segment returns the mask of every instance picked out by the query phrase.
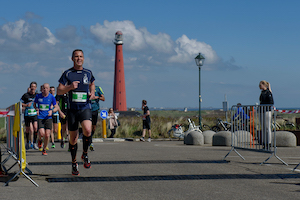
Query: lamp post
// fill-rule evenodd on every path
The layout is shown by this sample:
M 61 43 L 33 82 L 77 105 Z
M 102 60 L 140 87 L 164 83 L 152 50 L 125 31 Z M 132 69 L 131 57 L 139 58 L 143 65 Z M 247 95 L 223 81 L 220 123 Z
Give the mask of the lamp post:
M 202 56 L 200 52 L 195 58 L 196 65 L 199 67 L 199 125 L 201 130 L 202 130 L 201 121 L 201 101 L 202 103 L 201 94 L 201 66 L 203 66 L 204 62 L 205 59 L 203 55 Z

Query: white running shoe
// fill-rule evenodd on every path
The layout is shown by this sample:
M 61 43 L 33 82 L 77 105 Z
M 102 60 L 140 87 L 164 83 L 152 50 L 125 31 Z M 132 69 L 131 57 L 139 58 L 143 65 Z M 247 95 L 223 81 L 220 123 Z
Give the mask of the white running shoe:
M 140 141 L 145 142 L 145 140 L 142 136 L 142 138 L 140 138 Z
M 148 138 L 147 141 L 150 142 L 151 142 L 151 138 Z
M 33 143 L 33 147 L 36 151 L 37 150 L 39 149 L 37 144 L 35 143 Z

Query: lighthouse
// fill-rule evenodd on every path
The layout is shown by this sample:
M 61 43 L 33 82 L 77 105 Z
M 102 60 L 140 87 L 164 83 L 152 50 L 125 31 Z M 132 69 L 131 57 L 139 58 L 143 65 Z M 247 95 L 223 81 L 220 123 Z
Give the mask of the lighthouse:
M 126 95 L 125 82 L 124 64 L 123 57 L 122 44 L 123 46 L 123 36 L 121 31 L 116 31 L 114 43 L 116 45 L 115 62 L 114 84 L 113 106 L 113 110 L 118 111 L 127 111 Z

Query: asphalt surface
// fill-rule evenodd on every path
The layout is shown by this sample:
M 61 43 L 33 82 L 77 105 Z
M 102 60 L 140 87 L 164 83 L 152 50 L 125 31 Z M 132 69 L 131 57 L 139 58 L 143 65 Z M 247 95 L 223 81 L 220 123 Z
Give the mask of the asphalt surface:
M 184 145 L 182 141 L 154 141 L 150 142 L 124 141 L 107 141 L 94 143 L 95 151 L 88 153 L 93 166 L 89 169 L 85 169 L 80 158 L 82 151 L 82 143 L 79 143 L 78 158 L 80 176 L 71 176 L 71 157 L 66 148 L 62 149 L 56 142 L 56 148 L 48 150 L 48 156 L 42 156 L 41 152 L 34 150 L 27 151 L 27 167 L 34 173 L 29 175 L 40 187 L 36 187 L 24 175 L 19 175 L 17 179 L 10 182 L 8 186 L 3 185 L 13 173 L 18 170 L 17 166 L 11 169 L 8 177 L 0 177 L 0 199 L 120 199 L 247 199 L 298 199 L 300 195 L 300 169 L 293 172 L 293 168 L 300 162 L 300 147 L 292 148 L 277 148 L 277 156 L 290 165 L 284 165 L 274 156 L 270 158 L 266 164 L 260 165 L 272 154 L 252 151 L 237 150 L 246 160 L 241 159 L 233 150 L 224 162 L 225 155 L 230 151 L 231 147 L 207 146 L 196 146 Z M 12 159 L 6 164 L 7 168 L 12 161 Z

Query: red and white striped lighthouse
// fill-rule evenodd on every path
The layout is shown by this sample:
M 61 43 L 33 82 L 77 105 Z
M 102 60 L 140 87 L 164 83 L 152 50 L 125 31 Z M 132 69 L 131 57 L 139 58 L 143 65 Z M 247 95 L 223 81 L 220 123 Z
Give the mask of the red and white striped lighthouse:
M 116 31 L 114 43 L 116 45 L 115 62 L 115 66 L 114 83 L 114 87 L 113 106 L 113 110 L 118 111 L 127 111 L 126 95 L 125 82 L 124 64 L 123 57 L 122 45 L 123 43 L 123 36 L 121 31 Z

